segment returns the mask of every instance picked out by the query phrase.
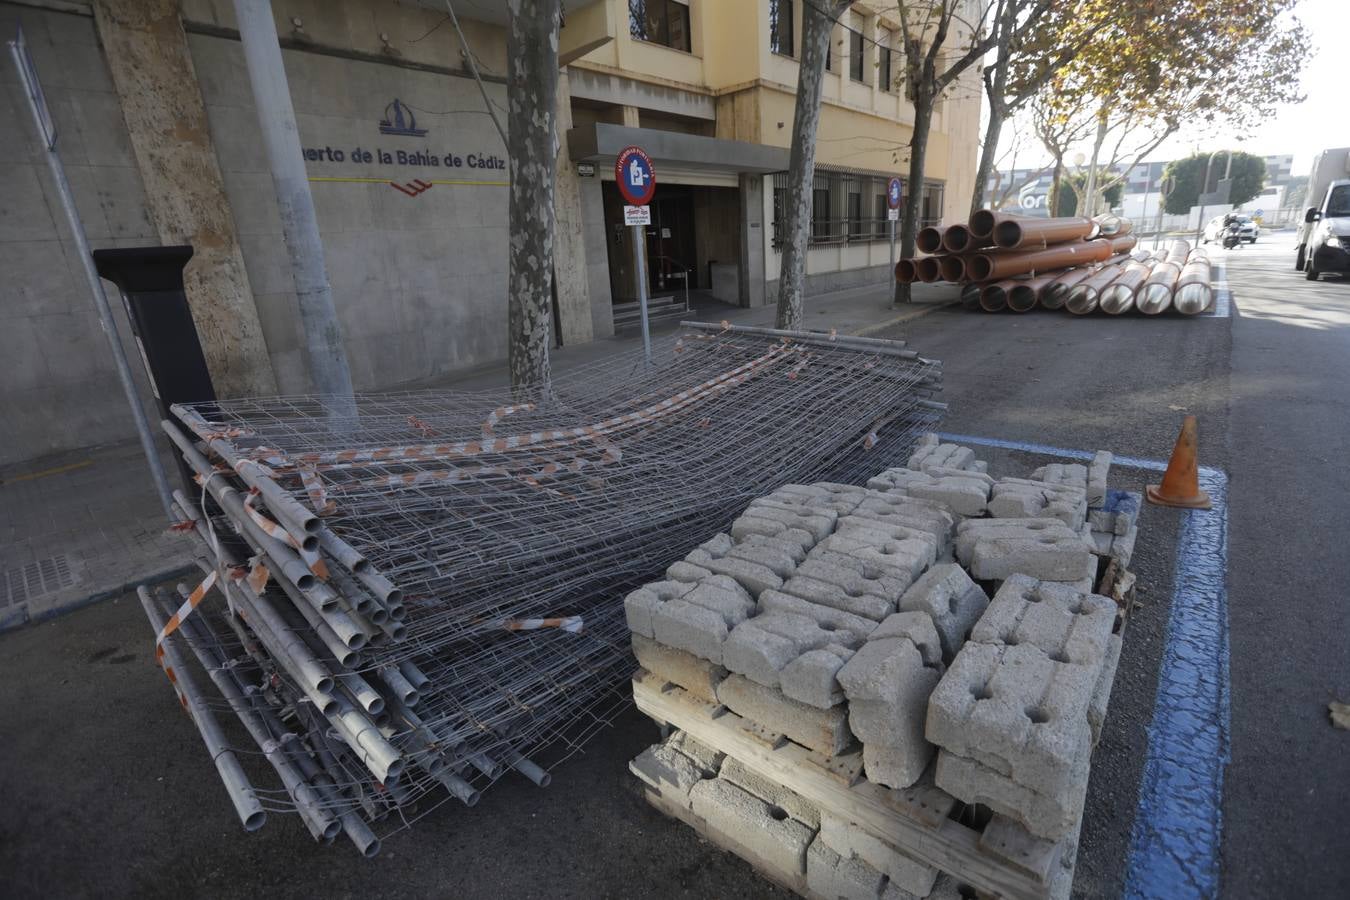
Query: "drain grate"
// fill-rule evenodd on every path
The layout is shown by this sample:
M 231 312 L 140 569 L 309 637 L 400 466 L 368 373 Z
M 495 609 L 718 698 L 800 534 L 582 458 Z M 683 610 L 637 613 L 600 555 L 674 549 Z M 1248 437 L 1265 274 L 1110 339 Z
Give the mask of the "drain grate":
M 74 586 L 75 580 L 65 554 L 58 554 L 21 567 L 0 571 L 0 607 L 14 605 Z

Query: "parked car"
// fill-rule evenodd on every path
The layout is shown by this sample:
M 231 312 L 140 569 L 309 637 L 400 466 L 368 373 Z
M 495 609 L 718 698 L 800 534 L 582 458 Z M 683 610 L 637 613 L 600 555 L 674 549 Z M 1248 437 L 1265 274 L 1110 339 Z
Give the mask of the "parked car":
M 1331 182 L 1320 207 L 1309 208 L 1305 214 L 1305 223 L 1309 228 L 1306 248 L 1300 247 L 1299 256 L 1306 279 L 1316 281 L 1321 274 L 1327 272 L 1350 273 L 1350 179 Z
M 1249 216 L 1239 214 L 1234 217 L 1238 220 L 1241 240 L 1248 243 L 1255 243 L 1259 236 L 1259 225 Z M 1206 226 L 1202 235 L 1202 242 L 1221 241 L 1225 228 L 1224 221 L 1228 214 L 1213 217 Z

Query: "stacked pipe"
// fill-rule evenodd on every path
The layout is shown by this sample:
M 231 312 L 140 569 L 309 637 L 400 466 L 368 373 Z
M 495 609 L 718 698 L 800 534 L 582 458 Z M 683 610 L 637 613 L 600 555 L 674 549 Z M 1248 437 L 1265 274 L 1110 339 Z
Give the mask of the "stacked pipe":
M 1183 240 L 1151 253 L 1137 248 L 1130 220 L 1116 216 L 1036 218 L 985 209 L 975 212 L 968 222 L 922 229 L 916 237 L 916 248 L 923 255 L 899 260 L 894 273 L 900 282 L 948 282 L 962 284 L 961 301 L 966 308 L 1024 313 L 1038 307 L 1066 310 L 1081 315 L 1099 310 L 1116 316 L 1134 309 L 1153 316 L 1170 308 L 1192 315 L 1205 311 L 1212 303 L 1207 259 Z
M 271 813 L 296 813 L 318 842 L 345 836 L 366 856 L 379 852 L 380 839 L 446 799 L 474 806 L 484 789 L 512 770 L 544 788 L 554 767 L 628 704 L 627 680 L 634 668 L 621 598 L 733 519 L 749 500 L 790 482 L 854 482 L 906 459 L 916 435 L 933 427 L 941 414 L 941 366 L 897 341 L 688 323 L 683 333 L 656 343 L 650 367 L 637 350 L 555 379 L 547 392 L 526 398 L 500 392 L 436 391 L 358 396 L 356 418 L 334 418 L 324 396 L 237 400 L 176 407 L 163 428 L 198 480 L 194 490 L 175 494 L 182 529 L 197 535 L 205 581 L 195 590 L 140 593 L 162 664 L 201 736 L 244 828 L 259 829 Z M 254 787 L 245 758 L 262 762 L 277 784 Z

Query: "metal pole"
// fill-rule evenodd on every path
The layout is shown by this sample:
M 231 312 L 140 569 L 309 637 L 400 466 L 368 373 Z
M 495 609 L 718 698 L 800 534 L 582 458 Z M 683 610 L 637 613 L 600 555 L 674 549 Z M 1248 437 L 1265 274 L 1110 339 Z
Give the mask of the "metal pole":
M 354 419 L 356 413 L 350 373 L 326 271 L 324 252 L 299 140 L 294 111 L 269 0 L 233 0 L 247 68 L 276 193 L 284 238 L 289 254 L 304 334 L 311 377 L 316 391 L 326 396 L 329 419 Z
M 8 42 L 36 126 L 46 146 L 47 161 L 76 246 L 76 254 L 84 271 L 99 320 L 114 360 L 119 381 L 130 408 L 155 489 L 167 517 L 172 521 L 178 519 L 173 510 L 173 501 L 148 420 L 146 416 L 113 320 L 105 291 L 96 270 L 79 213 L 56 146 L 56 137 L 35 70 L 20 31 L 16 39 Z
M 890 217 L 890 210 L 888 206 L 889 246 L 889 278 L 895 279 L 896 255 L 896 232 L 895 227 L 896 223 L 894 219 Z
M 1207 159 L 1205 170 L 1204 178 L 1202 182 L 1200 193 L 1200 199 L 1208 192 L 1208 187 L 1210 168 L 1214 156 L 1217 151 L 1211 153 Z M 1201 201 L 1195 240 L 1196 244 L 1200 243 L 1202 239 L 1204 224 L 1204 215 L 1206 207 L 1202 199 Z
M 651 342 L 648 315 L 648 288 L 647 257 L 644 225 L 633 225 L 631 234 L 635 245 L 636 272 L 644 355 L 647 367 L 651 366 Z

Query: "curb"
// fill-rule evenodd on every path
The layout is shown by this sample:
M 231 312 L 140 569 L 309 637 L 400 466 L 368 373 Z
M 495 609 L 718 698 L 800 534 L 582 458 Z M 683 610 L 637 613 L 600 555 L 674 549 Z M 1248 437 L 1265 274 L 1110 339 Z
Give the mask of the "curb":
M 46 609 L 34 616 L 29 617 L 25 608 L 22 618 L 12 615 L 6 619 L 0 619 L 0 634 L 2 634 L 55 619 L 83 608 L 127 593 L 144 584 L 155 584 L 188 574 L 197 569 L 195 564 L 187 563 L 147 574 L 113 587 L 101 589 L 80 599 Z
M 958 304 L 960 302 L 959 298 L 924 304 L 920 307 L 908 310 L 882 322 L 871 324 L 852 332 L 855 336 L 869 336 L 901 324 L 921 318 L 937 310 Z

